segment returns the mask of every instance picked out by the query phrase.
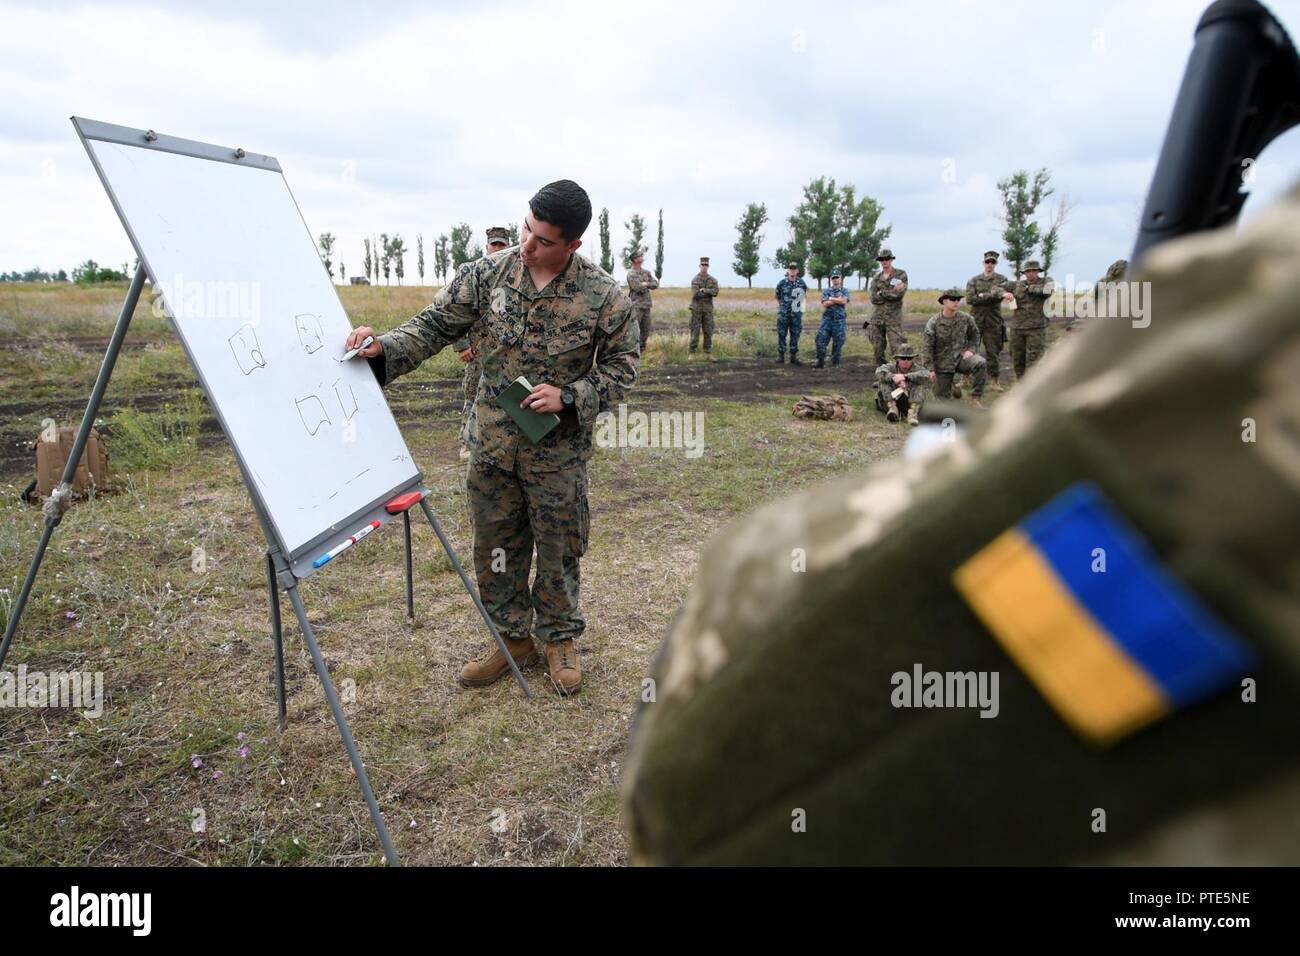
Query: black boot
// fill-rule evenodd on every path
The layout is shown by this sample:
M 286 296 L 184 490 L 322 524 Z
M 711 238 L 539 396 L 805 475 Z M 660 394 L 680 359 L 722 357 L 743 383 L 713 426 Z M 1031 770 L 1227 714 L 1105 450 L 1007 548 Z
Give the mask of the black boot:
M 782 350 L 781 352 L 779 352 L 776 360 L 776 364 L 784 364 L 785 360 L 785 354 Z
M 792 352 L 790 356 L 790 364 L 793 366 L 802 366 L 805 364 L 799 360 L 797 356 L 797 352 Z
M 825 357 L 823 353 L 818 353 L 815 368 L 818 369 L 825 369 Z

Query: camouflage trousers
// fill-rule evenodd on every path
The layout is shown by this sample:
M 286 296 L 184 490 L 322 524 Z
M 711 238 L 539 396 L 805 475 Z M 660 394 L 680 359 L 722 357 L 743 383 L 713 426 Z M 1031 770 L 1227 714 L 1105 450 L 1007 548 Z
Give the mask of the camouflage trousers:
M 963 357 L 958 360 L 955 369 L 947 371 L 936 371 L 936 381 L 934 389 L 935 398 L 951 399 L 953 381 L 956 374 L 964 374 L 969 376 L 972 384 L 971 389 L 972 396 L 977 398 L 983 395 L 987 382 L 987 364 L 982 356 L 974 352 L 970 357 Z
M 871 320 L 868 327 L 868 337 L 874 348 L 874 365 L 877 367 L 892 360 L 895 350 L 906 340 L 902 328 L 902 321 L 901 316 L 887 318 L 882 321 Z
M 711 352 L 714 327 L 714 311 L 711 306 L 706 309 L 693 305 L 690 310 L 690 352 L 695 352 L 698 347 L 701 332 L 703 332 L 703 347 L 705 352 Z
M 521 641 L 533 633 L 543 642 L 577 638 L 586 627 L 580 607 L 580 558 L 587 548 L 589 529 L 586 465 L 554 471 L 537 471 L 521 463 L 512 470 L 500 469 L 475 453 L 468 464 L 466 486 L 473 529 L 473 556 L 480 597 L 503 637 Z M 534 548 L 537 556 L 537 569 L 530 594 L 529 583 Z
M 838 365 L 841 360 L 842 349 L 847 337 L 846 318 L 829 318 L 823 315 L 815 339 L 816 354 L 819 362 L 823 362 L 825 357 L 828 343 L 832 348 L 832 365 Z
M 777 335 L 778 351 L 783 356 L 787 350 L 787 336 L 789 344 L 789 351 L 792 356 L 798 353 L 798 343 L 802 330 L 802 313 L 788 312 L 778 313 L 777 324 Z
M 466 363 L 462 385 L 463 395 L 463 404 L 460 431 L 460 442 L 462 446 L 469 447 L 470 418 L 474 413 L 477 390 L 482 369 L 481 363 L 475 358 Z
M 1046 328 L 1033 328 L 1035 329 L 1014 330 L 1010 332 L 1010 348 L 1013 366 L 1017 379 L 1023 378 L 1028 368 L 1033 366 L 1043 355 L 1046 345 Z
M 648 339 L 651 333 L 652 322 L 650 306 L 634 305 L 631 312 L 631 317 L 637 321 L 640 332 L 640 352 L 644 355 Z
M 919 413 L 930 392 L 929 386 L 922 383 L 910 382 L 901 386 L 906 392 L 895 401 L 901 415 L 906 415 L 910 405 L 915 405 Z M 881 412 L 886 412 L 893 392 L 897 387 L 891 381 L 887 384 L 878 384 L 875 402 L 877 410 Z
M 987 366 L 987 375 L 996 381 L 999 377 L 1000 367 L 1000 356 L 1003 346 L 1003 330 L 1004 326 L 1001 316 L 989 316 L 975 315 L 980 330 L 983 353 Z

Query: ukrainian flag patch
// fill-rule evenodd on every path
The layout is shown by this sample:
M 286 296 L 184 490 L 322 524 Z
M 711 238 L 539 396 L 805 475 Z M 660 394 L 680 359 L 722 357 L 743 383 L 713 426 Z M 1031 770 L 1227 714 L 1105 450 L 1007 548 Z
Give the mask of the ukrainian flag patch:
M 1002 534 L 955 571 L 952 579 L 962 597 L 1063 719 L 1082 737 L 1105 746 L 1229 684 L 1254 662 L 1249 647 L 1208 611 L 1164 566 L 1137 531 L 1110 504 L 1097 486 L 1079 482 Z

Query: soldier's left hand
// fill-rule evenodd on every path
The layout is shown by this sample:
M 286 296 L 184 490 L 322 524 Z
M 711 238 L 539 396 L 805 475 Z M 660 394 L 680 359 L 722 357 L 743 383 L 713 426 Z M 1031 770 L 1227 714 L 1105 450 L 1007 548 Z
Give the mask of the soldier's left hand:
M 520 404 L 520 408 L 527 408 L 538 413 L 559 413 L 563 407 L 560 388 L 550 384 L 541 384 L 534 387 L 532 391 Z
M 962 358 L 969 358 L 973 356 L 973 352 L 970 350 L 964 350 L 962 354 Z

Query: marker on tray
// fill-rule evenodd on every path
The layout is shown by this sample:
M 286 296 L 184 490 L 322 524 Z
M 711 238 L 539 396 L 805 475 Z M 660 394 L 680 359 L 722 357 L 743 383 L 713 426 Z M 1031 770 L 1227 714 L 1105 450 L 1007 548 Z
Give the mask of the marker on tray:
M 377 520 L 373 521 L 346 540 L 313 562 L 313 568 L 318 569 L 373 531 L 381 526 L 381 522 Z
M 374 336 L 367 336 L 357 348 L 348 351 L 337 361 L 345 362 L 353 358 L 363 349 L 372 344 L 374 340 Z

